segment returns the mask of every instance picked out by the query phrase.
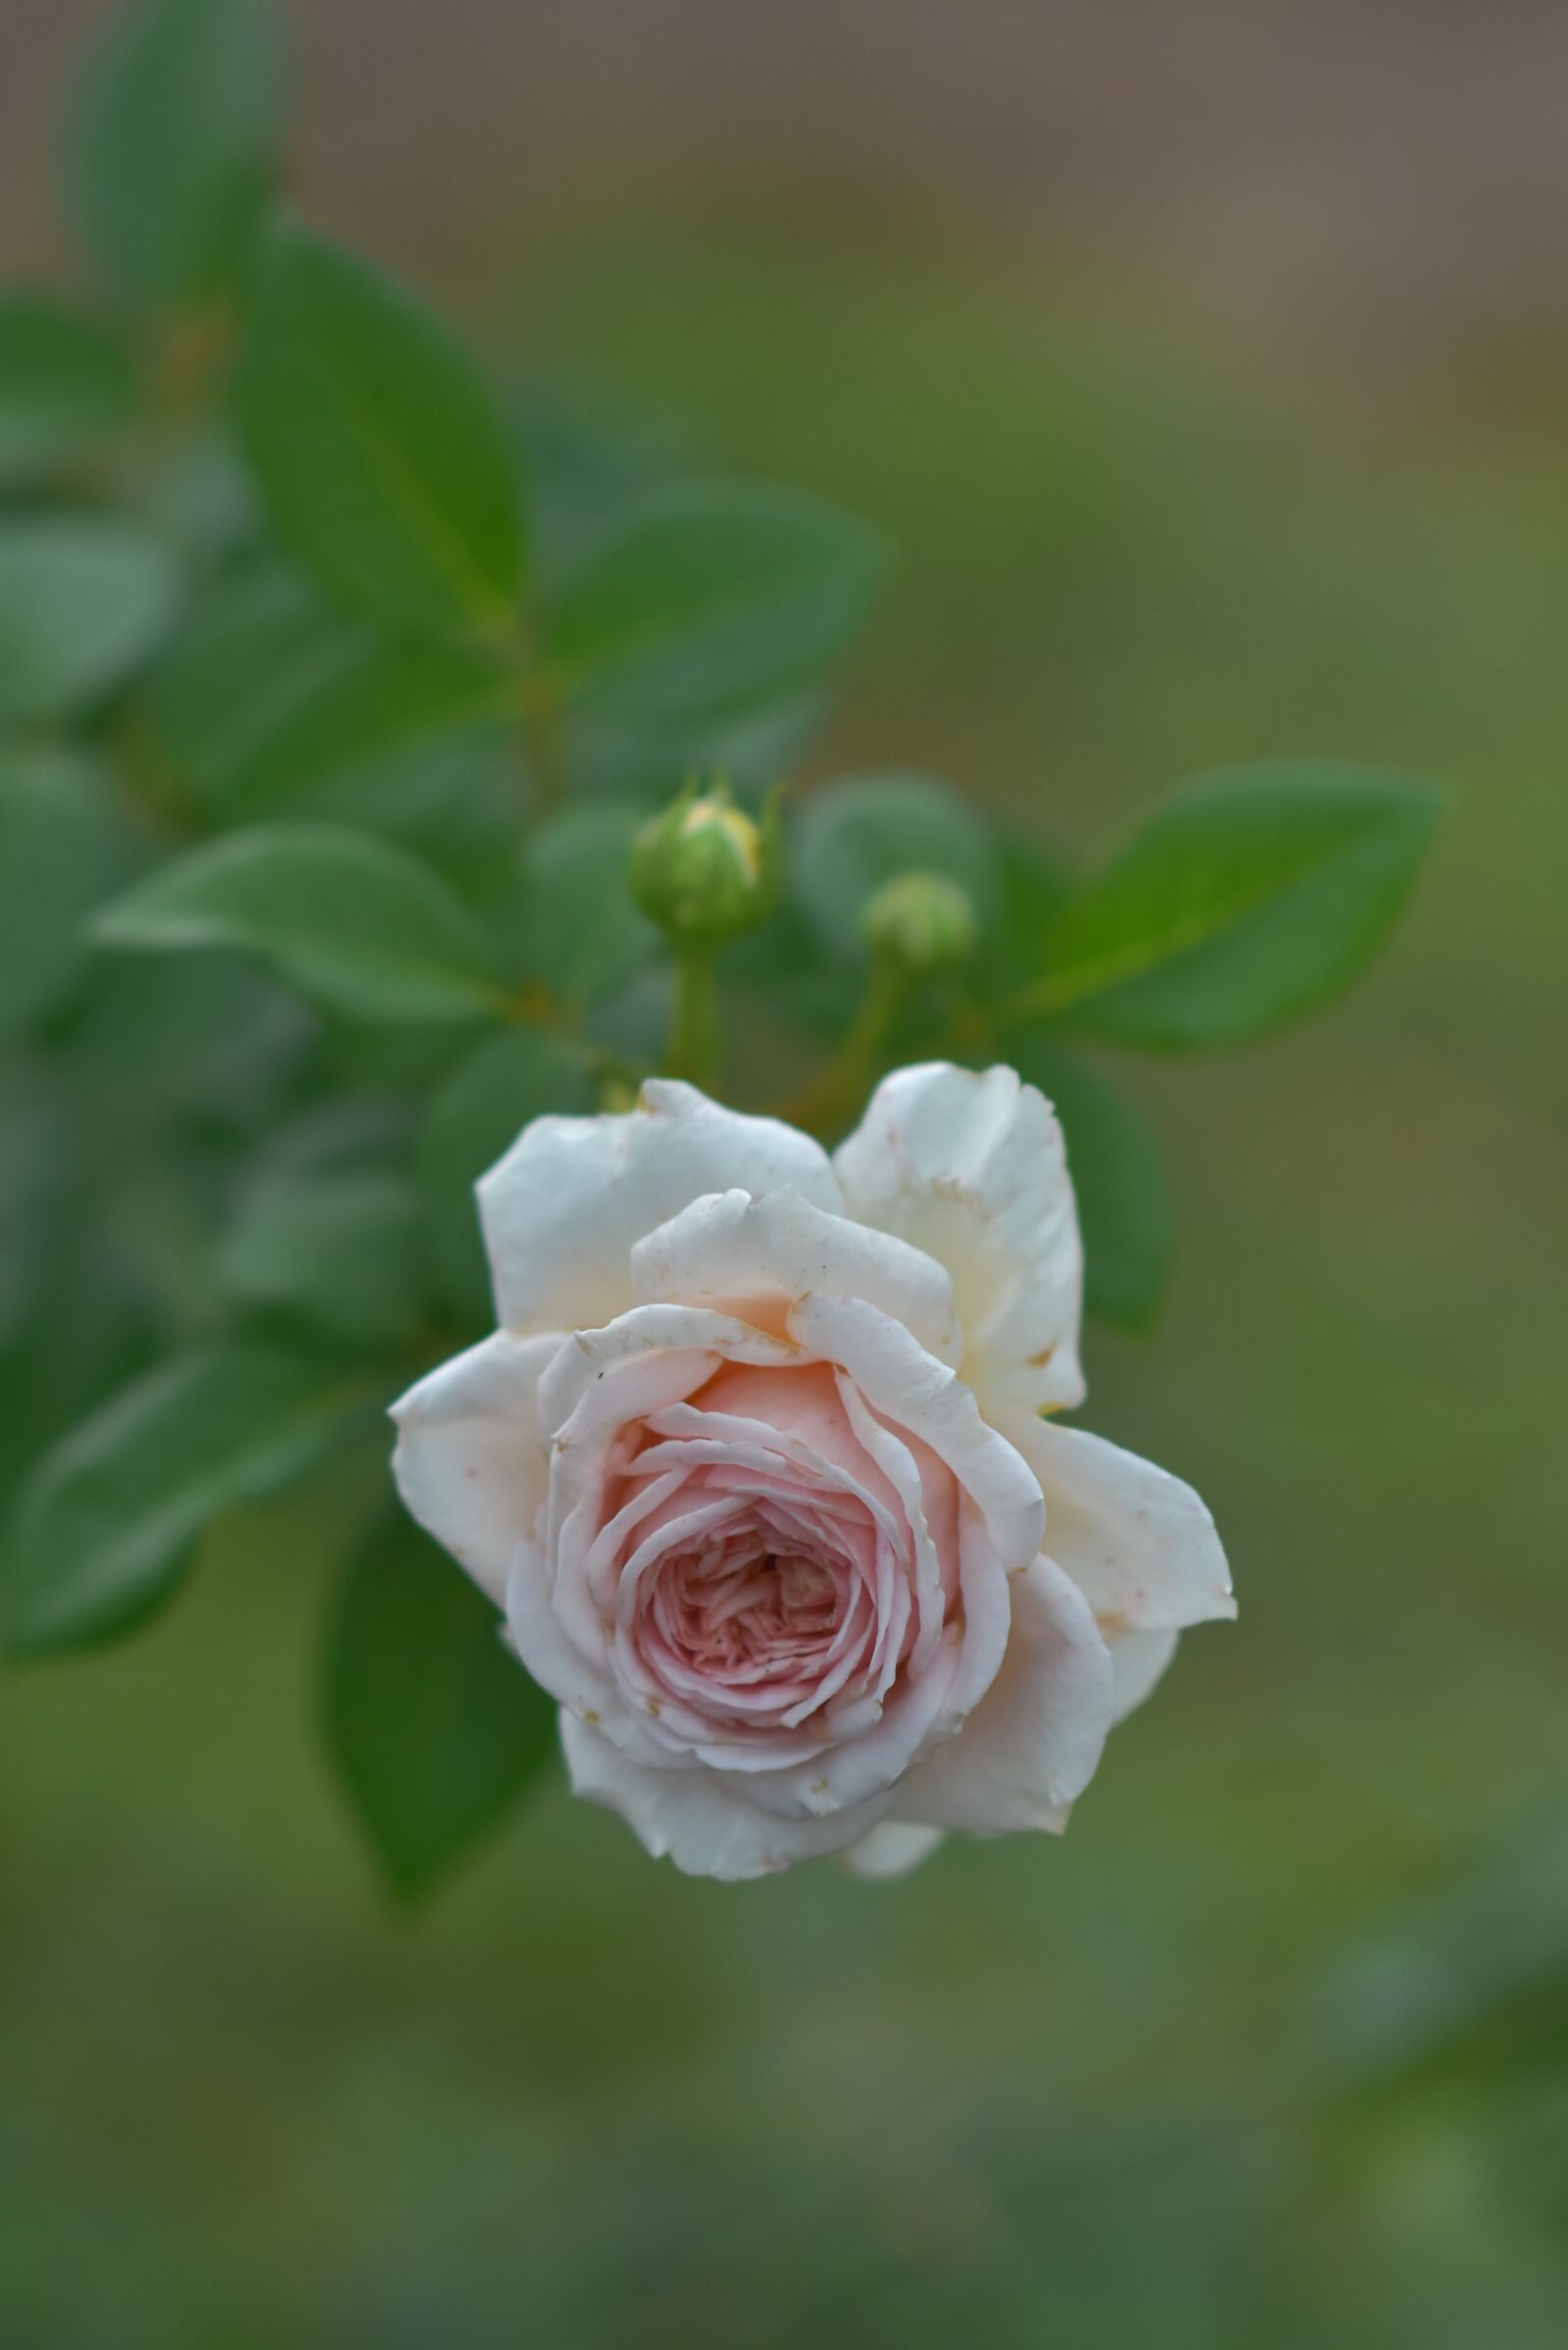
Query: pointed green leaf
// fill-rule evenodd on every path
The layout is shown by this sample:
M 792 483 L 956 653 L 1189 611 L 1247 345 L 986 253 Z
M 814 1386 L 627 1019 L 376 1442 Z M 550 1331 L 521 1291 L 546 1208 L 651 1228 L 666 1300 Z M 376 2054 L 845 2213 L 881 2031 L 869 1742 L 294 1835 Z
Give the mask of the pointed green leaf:
M 994 911 L 984 923 L 970 978 L 977 994 L 988 1004 L 1006 998 L 1039 969 L 1043 942 L 1073 888 L 1067 868 L 1035 839 L 1013 836 L 998 839 L 994 847 L 997 875 Z
M 217 597 L 158 670 L 150 692 L 154 720 L 171 763 L 193 794 L 229 822 L 284 813 L 317 803 L 327 787 L 397 757 L 442 741 L 511 710 L 511 683 L 490 657 L 462 646 L 379 639 L 336 612 L 288 575 L 267 570 Z
M 350 667 L 368 639 L 364 631 L 289 569 L 268 563 L 214 583 L 147 680 L 147 702 L 161 753 L 184 795 L 218 809 L 243 794 L 244 780 L 258 760 L 268 759 L 274 739 L 292 725 L 296 709 Z
M 0 753 L 0 1040 L 14 1037 L 50 1009 L 68 987 L 85 953 L 82 926 L 87 913 L 131 871 L 134 852 L 130 833 L 105 778 L 84 759 L 58 752 Z
M 590 712 L 657 726 L 713 717 L 791 693 L 814 681 L 858 628 L 886 567 L 883 543 L 866 525 L 812 498 L 774 488 L 716 483 L 658 492 L 588 557 L 546 617 L 543 657 L 567 693 Z
M 187 1571 L 198 1538 L 220 1513 L 282 1490 L 316 1463 L 365 1398 L 318 1369 L 271 1350 L 230 1342 L 168 1362 L 135 1381 L 70 1433 L 38 1463 L 21 1496 L 7 1545 L 3 1602 L 6 1641 L 13 1654 L 31 1656 L 105 1640 L 136 1625 L 170 1595 Z
M 1070 899 L 1042 941 L 1042 975 L 1000 1008 L 1009 1026 L 1069 1015 L 1074 1025 L 1124 1044 L 1158 1050 L 1192 1049 L 1245 1040 L 1299 1016 L 1344 988 L 1369 962 L 1402 906 L 1431 836 L 1440 803 L 1430 787 L 1346 768 L 1283 763 L 1239 772 L 1196 785 L 1155 808 L 1101 876 Z
M 93 323 L 45 295 L 20 289 L 0 296 L 0 482 L 32 477 L 92 448 L 122 428 L 134 411 L 135 376 L 124 349 Z
M 275 529 L 330 595 L 375 622 L 419 633 L 480 632 L 501 640 L 512 634 L 523 567 L 518 487 L 506 435 L 481 374 L 457 340 L 402 287 L 368 265 L 295 226 L 270 235 L 252 289 L 240 384 L 241 428 Z
M 548 1762 L 556 1747 L 556 1707 L 503 1645 L 497 1612 L 453 1561 L 411 1522 L 402 1519 L 385 1525 L 351 1564 L 342 1589 L 327 1656 L 325 1714 L 329 1746 L 351 1802 L 368 1832 L 393 1889 L 406 1900 L 419 1896 L 491 1828 Z
M 103 911 L 91 927 L 104 945 L 155 951 L 222 947 L 252 951 L 271 962 L 285 979 L 321 1005 L 367 1022 L 391 1024 L 469 1018 L 495 1004 L 497 990 L 488 943 L 468 909 L 448 886 L 405 852 L 368 836 L 325 825 L 261 828 L 228 835 L 164 866 Z
M 93 516 L 41 515 L 11 519 L 0 525 L 0 722 L 37 723 L 74 716 L 124 680 L 155 648 L 172 614 L 176 582 L 171 557 L 158 541 L 127 522 Z
M 647 811 L 622 804 L 595 804 L 569 808 L 540 827 L 529 841 L 521 887 L 502 914 L 520 968 L 569 1005 L 585 1006 L 602 1001 L 660 950 L 660 934 L 631 899 L 628 876 L 631 841 Z
M 402 754 L 423 750 L 507 710 L 508 683 L 488 659 L 457 646 L 365 642 L 354 647 L 335 668 L 296 695 L 287 713 L 277 712 L 266 737 L 253 737 L 248 758 L 228 774 L 228 812 L 256 815 L 297 808 L 318 796 L 324 787 Z
M 105 274 L 134 300 L 151 305 L 184 305 L 212 293 L 236 268 L 275 174 L 284 101 L 284 61 L 279 13 L 270 0 L 144 0 L 116 14 L 88 64 L 67 144 L 66 168 L 73 208 L 85 242 Z
M 348 1166 L 271 1171 L 250 1186 L 219 1248 L 218 1269 L 224 1288 L 239 1303 L 289 1311 L 330 1334 L 355 1342 L 391 1342 L 407 1334 L 418 1320 L 421 1302 L 417 1247 L 420 1203 L 412 1184 L 394 1169 Z
M 0 1230 L 6 1237 L 0 1251 L 0 1354 L 11 1347 L 24 1332 L 51 1281 L 56 1245 L 67 1225 L 74 1200 L 77 1137 L 67 1091 L 55 1067 L 9 1054 L 0 1066 Z

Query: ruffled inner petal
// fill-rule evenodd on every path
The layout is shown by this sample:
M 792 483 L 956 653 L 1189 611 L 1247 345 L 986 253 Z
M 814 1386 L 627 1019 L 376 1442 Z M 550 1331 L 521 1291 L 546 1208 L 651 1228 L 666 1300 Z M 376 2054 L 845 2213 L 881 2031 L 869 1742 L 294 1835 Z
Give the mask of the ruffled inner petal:
M 639 1353 L 593 1342 L 582 1357 L 592 1380 L 558 1378 L 556 1393 L 571 1406 L 558 1439 L 551 1511 L 557 1611 L 574 1646 L 606 1665 L 631 1736 L 605 1725 L 614 1742 L 671 1767 L 699 1762 L 747 1775 L 766 1802 L 790 1814 L 837 1807 L 848 1743 L 864 1749 L 849 1776 L 872 1788 L 882 1784 L 879 1748 L 925 1736 L 952 1681 L 961 1601 L 956 1573 L 944 1579 L 940 1544 L 952 1542 L 959 1511 L 952 1474 L 922 1445 L 892 1431 L 827 1364 L 794 1365 L 782 1349 L 740 1363 L 684 1346 Z M 712 1338 L 707 1315 L 660 1329 L 672 1340 Z M 946 1625 L 954 1655 L 937 1654 Z

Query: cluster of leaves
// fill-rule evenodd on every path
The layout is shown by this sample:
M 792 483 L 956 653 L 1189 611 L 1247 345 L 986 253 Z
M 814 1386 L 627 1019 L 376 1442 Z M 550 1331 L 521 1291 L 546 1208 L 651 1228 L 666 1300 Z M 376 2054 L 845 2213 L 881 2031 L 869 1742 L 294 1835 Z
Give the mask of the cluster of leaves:
M 804 494 L 692 476 L 650 432 L 536 386 L 499 395 L 458 341 L 406 288 L 291 218 L 279 196 L 285 72 L 269 0 L 147 0 L 115 20 L 85 71 L 65 142 L 65 176 L 93 292 L 0 294 L 0 1188 L 8 1246 L 0 1277 L 5 1642 L 22 1659 L 117 1638 L 169 1601 L 215 1518 L 386 1444 L 384 1405 L 490 1320 L 470 1186 L 534 1113 L 623 1104 L 665 1055 L 673 981 L 667 946 L 627 892 L 630 837 L 690 774 L 722 771 L 745 801 L 794 771 L 885 564 L 875 532 Z M 1430 829 L 1431 795 L 1386 777 L 1278 765 L 1202 784 L 1163 803 L 1101 869 L 1079 879 L 930 776 L 861 775 L 811 790 L 789 824 L 786 883 L 770 922 L 723 955 L 725 1010 L 747 1038 L 741 1097 L 776 1108 L 778 1071 L 800 1076 L 799 1114 L 846 1123 L 880 1062 L 923 1053 L 1011 1060 L 1058 1101 L 1083 1205 L 1092 1311 L 1146 1325 L 1163 1282 L 1169 1212 L 1151 1141 L 1081 1045 L 1185 1051 L 1252 1037 L 1315 1006 L 1362 968 L 1396 913 Z M 485 1603 L 388 1509 L 347 1561 L 328 1640 L 330 1745 L 394 1885 L 417 1891 L 517 1793 L 549 1747 L 549 1707 L 503 1654 Z M 870 959 L 860 916 L 879 886 L 912 868 L 959 883 L 977 914 L 973 957 L 863 1016 Z

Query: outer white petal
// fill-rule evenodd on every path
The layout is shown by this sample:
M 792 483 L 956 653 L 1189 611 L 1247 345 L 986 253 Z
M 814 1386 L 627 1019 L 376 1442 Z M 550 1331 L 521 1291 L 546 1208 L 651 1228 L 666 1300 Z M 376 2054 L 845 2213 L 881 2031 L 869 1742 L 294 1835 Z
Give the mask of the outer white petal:
M 665 1401 L 689 1391 L 726 1359 L 772 1367 L 792 1367 L 800 1361 L 798 1348 L 738 1320 L 704 1308 L 678 1305 L 633 1305 L 605 1327 L 578 1327 L 560 1346 L 540 1391 L 540 1422 L 549 1438 L 561 1433 L 586 1400 L 597 1398 L 587 1418 L 597 1429 L 657 1405 L 629 1399 L 634 1393 L 630 1377 L 640 1365 L 655 1385 L 665 1385 L 662 1366 L 681 1353 L 692 1357 L 693 1371 L 687 1387 L 674 1390 Z M 618 1398 L 615 1414 L 609 1415 L 610 1399 Z
M 816 1207 L 791 1186 L 757 1199 L 739 1189 L 698 1199 L 635 1245 L 630 1262 L 638 1297 L 740 1310 L 759 1301 L 773 1307 L 768 1327 L 795 1298 L 809 1294 L 862 1297 L 909 1329 L 929 1352 L 956 1364 L 960 1348 L 951 1277 L 935 1259 L 896 1237 Z
M 888 1880 L 905 1875 L 920 1864 L 943 1839 L 944 1830 L 895 1821 L 883 1821 L 841 1856 L 846 1867 L 855 1875 L 870 1880 Z
M 546 1542 L 535 1539 L 519 1542 L 514 1556 L 505 1598 L 509 1641 L 526 1671 L 560 1704 L 590 1723 L 604 1725 L 617 1740 L 642 1748 L 649 1744 L 641 1726 L 625 1709 L 611 1673 L 604 1638 L 587 1642 L 575 1638 L 555 1602 L 553 1562 Z
M 788 1818 L 759 1810 L 738 1787 L 734 1777 L 704 1768 L 642 1768 L 590 1727 L 563 1711 L 561 1733 L 573 1791 L 618 1812 L 654 1857 L 669 1856 L 683 1873 L 734 1881 L 768 1875 L 802 1860 L 844 1849 L 865 1836 L 886 1807 L 886 1796 L 825 1818 Z
M 537 1402 L 540 1378 L 565 1342 L 557 1333 L 520 1341 L 502 1331 L 427 1375 L 391 1408 L 399 1433 L 392 1463 L 400 1493 L 412 1515 L 445 1546 L 497 1604 L 503 1604 L 512 1555 L 518 1542 L 530 1535 L 549 1487 L 548 1449 L 539 1423 Z
M 827 1156 L 813 1140 L 775 1120 L 736 1114 L 681 1082 L 651 1080 L 632 1112 L 588 1118 L 541 1117 L 527 1125 L 510 1151 L 479 1182 L 477 1195 L 501 1324 L 516 1332 L 605 1325 L 636 1300 L 628 1269 L 631 1246 L 703 1195 L 737 1188 L 759 1195 L 790 1184 L 823 1210 L 838 1211 L 842 1202 Z
M 1175 1655 L 1179 1635 L 1175 1630 L 1127 1631 L 1109 1641 L 1115 1692 L 1115 1719 L 1118 1723 L 1150 1694 Z
M 904 1327 L 858 1298 L 807 1297 L 791 1307 L 787 1323 L 790 1336 L 808 1351 L 843 1367 L 873 1409 L 919 1439 L 948 1465 L 978 1507 L 1004 1568 L 1025 1565 L 1039 1551 L 1045 1520 L 1038 1479 L 1014 1446 L 982 1419 L 973 1395 L 955 1371 L 924 1350 Z
M 1004 1066 L 978 1075 L 942 1062 L 898 1070 L 878 1087 L 857 1131 L 839 1148 L 834 1162 L 850 1215 L 910 1242 L 949 1267 L 965 1337 L 964 1375 L 989 1416 L 1007 1403 L 1029 1412 L 1081 1402 L 1085 1388 L 1079 1356 L 1083 1252 L 1059 1125 L 1044 1097 Z
M 1024 1573 L 1011 1578 L 1012 1623 L 1003 1666 L 964 1728 L 910 1772 L 898 1788 L 890 1816 L 905 1822 L 988 1833 L 1032 1829 L 1059 1830 L 1067 1808 L 1092 1777 L 1113 1715 L 1111 1660 L 1079 1591 L 1050 1559 L 1041 1557 Z
M 1009 1416 L 1004 1426 L 1038 1477 L 1046 1497 L 1046 1549 L 1079 1585 L 1105 1632 L 1178 1628 L 1237 1614 L 1227 1563 L 1210 1514 L 1192 1488 L 1149 1462 L 1080 1429 Z

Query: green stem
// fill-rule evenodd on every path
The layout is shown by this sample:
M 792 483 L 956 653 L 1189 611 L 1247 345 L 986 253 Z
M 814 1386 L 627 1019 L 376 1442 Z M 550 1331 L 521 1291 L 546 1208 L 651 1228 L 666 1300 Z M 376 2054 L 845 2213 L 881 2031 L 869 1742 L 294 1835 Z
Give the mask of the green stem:
M 705 1087 L 717 1082 L 721 1057 L 721 1036 L 716 979 L 716 951 L 711 945 L 688 943 L 676 946 L 676 1002 L 665 1053 L 666 1073 Z
M 862 1104 L 878 1067 L 886 1038 L 903 1004 L 909 985 L 906 975 L 891 962 L 879 956 L 873 960 L 861 1002 L 830 1063 L 779 1113 L 790 1121 L 819 1134 L 830 1134 L 849 1122 Z
M 531 812 L 537 821 L 561 808 L 567 795 L 561 712 L 554 695 L 536 679 L 525 691 L 521 710 L 521 734 L 531 786 Z
M 514 736 L 520 759 L 525 794 L 522 811 L 525 825 L 537 824 L 564 805 L 567 787 L 560 691 L 553 676 L 540 664 L 537 626 L 530 612 L 503 614 L 495 636 L 495 649 L 510 674 Z

